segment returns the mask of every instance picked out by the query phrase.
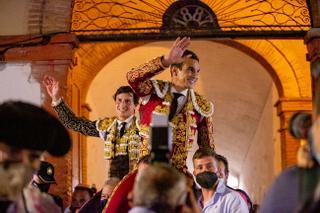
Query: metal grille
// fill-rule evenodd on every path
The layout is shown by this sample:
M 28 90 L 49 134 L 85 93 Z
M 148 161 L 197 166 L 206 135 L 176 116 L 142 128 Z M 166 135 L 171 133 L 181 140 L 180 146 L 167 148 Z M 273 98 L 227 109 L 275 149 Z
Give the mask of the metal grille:
M 80 39 L 111 40 L 129 40 L 169 38 L 179 35 L 189 35 L 195 37 L 262 37 L 266 36 L 283 37 L 302 37 L 310 28 L 310 18 L 308 8 L 305 1 L 297 0 L 208 0 L 201 1 L 197 0 L 182 0 L 178 1 L 166 0 L 156 0 L 152 1 L 140 0 L 75 0 L 73 4 L 72 27 L 72 31 L 81 36 Z

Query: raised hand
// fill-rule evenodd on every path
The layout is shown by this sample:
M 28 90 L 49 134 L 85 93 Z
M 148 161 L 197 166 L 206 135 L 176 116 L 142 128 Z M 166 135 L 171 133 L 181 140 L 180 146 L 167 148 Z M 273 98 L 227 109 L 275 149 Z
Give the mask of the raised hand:
M 188 37 L 183 37 L 181 40 L 179 36 L 173 44 L 170 50 L 170 51 L 167 55 L 166 54 L 162 60 L 162 64 L 167 67 L 171 65 L 172 64 L 180 63 L 182 59 L 183 58 L 181 58 L 184 52 L 189 45 L 190 43 L 190 38 Z
M 47 91 L 49 95 L 52 99 L 52 101 L 58 101 L 60 97 L 59 91 L 60 91 L 59 87 L 59 83 L 54 77 L 46 75 L 43 80 L 42 82 L 44 86 L 45 86 Z

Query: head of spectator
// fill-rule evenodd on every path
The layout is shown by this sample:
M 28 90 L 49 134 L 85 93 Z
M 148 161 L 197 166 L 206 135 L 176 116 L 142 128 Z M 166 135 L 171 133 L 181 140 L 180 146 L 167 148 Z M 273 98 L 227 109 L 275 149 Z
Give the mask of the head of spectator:
M 216 158 L 218 162 L 218 171 L 219 175 L 218 176 L 224 180 L 224 184 L 227 185 L 227 182 L 229 174 L 229 164 L 227 158 L 221 155 L 217 154 L 216 153 Z M 250 213 L 253 209 L 253 205 L 251 200 L 249 196 L 244 190 L 240 189 L 235 189 L 231 187 L 228 186 L 229 188 L 234 190 L 240 194 L 243 199 L 246 203 L 249 211 Z
M 92 188 L 84 184 L 78 184 L 75 188 L 72 194 L 72 199 L 70 209 L 71 212 L 75 212 L 79 209 L 88 201 L 92 198 L 94 194 Z
M 199 78 L 200 66 L 199 62 L 199 58 L 195 53 L 190 50 L 185 50 L 181 58 L 181 62 L 179 63 L 171 64 L 170 69 L 171 76 L 172 78 L 172 82 L 175 86 L 182 90 L 190 88 L 191 89 L 194 87 Z
M 202 189 L 208 189 L 210 190 L 215 189 L 218 183 L 218 163 L 216 158 L 216 154 L 214 150 L 209 148 L 200 148 L 194 153 L 193 158 L 194 171 L 193 173 L 196 178 L 197 183 L 201 186 Z
M 68 152 L 71 145 L 71 141 L 68 132 L 58 120 L 43 109 L 34 105 L 18 101 L 11 101 L 0 104 L 0 150 L 2 154 L 2 158 L 0 160 L 0 196 L 13 200 L 19 195 L 24 187 L 31 181 L 33 173 L 40 167 L 40 156 L 45 151 L 54 156 L 62 156 Z
M 112 177 L 106 181 L 103 186 L 101 194 L 101 206 L 103 206 L 104 207 L 108 201 L 114 189 L 120 181 L 120 179 L 115 177 Z
M 137 209 L 142 209 L 151 211 L 156 212 L 175 212 L 176 209 L 185 203 L 187 192 L 186 180 L 185 176 L 172 167 L 165 164 L 158 163 L 151 165 L 146 168 L 138 173 L 134 186 L 133 195 L 133 200 L 134 208 L 130 211 L 137 211 Z
M 146 155 L 142 157 L 138 160 L 137 165 L 138 172 L 139 171 L 141 171 L 146 168 L 151 164 L 151 155 Z
M 221 156 L 223 155 L 216 154 L 216 158 L 218 162 L 218 175 L 219 173 L 218 177 L 223 179 L 225 184 L 227 185 L 227 182 L 229 174 L 229 164 L 226 158 L 227 157 Z
M 117 117 L 119 120 L 123 121 L 127 119 L 135 113 L 135 108 L 138 104 L 139 100 L 138 96 L 135 94 L 130 86 L 123 86 L 119 87 L 113 96 L 114 102 L 115 100 L 115 105 L 116 109 Z

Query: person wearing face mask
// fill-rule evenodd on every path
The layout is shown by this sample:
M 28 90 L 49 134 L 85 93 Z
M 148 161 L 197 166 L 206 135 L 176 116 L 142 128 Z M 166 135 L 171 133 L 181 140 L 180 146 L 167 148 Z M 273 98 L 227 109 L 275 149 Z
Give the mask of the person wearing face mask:
M 77 117 L 71 110 L 59 95 L 59 83 L 53 76 L 45 76 L 43 83 L 46 88 L 49 95 L 52 99 L 52 106 L 57 113 L 59 118 L 66 127 L 85 135 L 99 137 L 103 140 L 105 145 L 104 150 L 105 159 L 110 161 L 109 177 L 116 177 L 121 179 L 133 169 L 143 152 L 141 145 L 141 139 L 140 132 L 135 115 L 135 108 L 138 103 L 139 99 L 137 96 L 129 86 L 123 86 L 119 87 L 113 96 L 115 103 L 116 116 L 95 121 L 91 121 L 84 118 Z
M 41 192 L 49 194 L 54 200 L 57 205 L 63 210 L 63 201 L 61 197 L 57 195 L 52 195 L 54 194 L 49 193 L 49 191 L 51 184 L 56 184 L 56 181 L 54 175 L 54 166 L 50 163 L 45 161 L 41 161 L 39 170 L 37 170 L 36 174 L 33 175 L 33 178 L 30 184 L 32 186 L 30 187 L 38 188 Z
M 229 165 L 228 160 L 224 156 L 217 154 L 216 153 L 216 158 L 218 162 L 219 179 L 220 178 L 222 178 L 224 182 L 227 187 L 238 192 L 246 203 L 248 207 L 249 212 L 253 212 L 253 205 L 251 200 L 249 196 L 244 190 L 240 189 L 235 189 L 229 186 L 228 185 L 229 169 Z
M 186 162 L 189 152 L 196 143 L 200 147 L 209 147 L 214 148 L 213 133 L 213 124 L 212 117 L 214 110 L 213 104 L 203 96 L 194 91 L 194 87 L 199 79 L 200 73 L 200 68 L 199 57 L 193 52 L 186 49 L 190 43 L 190 38 L 185 37 L 176 39 L 167 55 L 158 57 L 146 63 L 131 69 L 127 74 L 127 79 L 129 84 L 135 92 L 142 100 L 139 110 L 140 110 L 141 129 L 145 135 L 149 135 L 149 128 L 153 111 L 154 113 L 164 113 L 168 115 L 171 131 L 171 139 L 169 142 L 172 146 L 171 161 L 173 166 L 182 171 L 187 171 Z M 171 77 L 171 81 L 154 80 L 152 78 L 161 73 L 169 67 Z M 147 137 L 143 137 L 143 147 L 149 147 L 149 141 Z
M 43 152 L 47 152 L 51 155 L 59 157 L 65 155 L 69 150 L 71 146 L 71 141 L 68 132 L 56 118 L 41 108 L 34 105 L 18 101 L 11 101 L 0 104 L 0 181 L 0 212 L 61 212 L 61 209 L 57 206 L 49 195 L 42 193 L 37 189 L 27 187 L 31 180 L 34 172 L 39 169 L 40 163 L 40 158 Z
M 203 213 L 222 213 L 248 213 L 249 211 L 244 201 L 239 194 L 233 190 L 228 188 L 224 183 L 223 179 L 218 179 L 218 164 L 214 150 L 206 148 L 200 148 L 195 152 L 193 156 L 194 174 L 196 181 L 201 187 L 202 194 L 199 200 L 199 205 L 201 208 Z

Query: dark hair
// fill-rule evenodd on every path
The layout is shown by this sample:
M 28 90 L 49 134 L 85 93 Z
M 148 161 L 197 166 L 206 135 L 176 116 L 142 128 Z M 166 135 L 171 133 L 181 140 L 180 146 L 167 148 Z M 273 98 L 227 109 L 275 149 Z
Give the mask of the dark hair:
M 198 57 L 193 51 L 186 49 L 183 54 L 182 57 L 183 58 L 187 57 L 188 58 L 193 59 L 199 62 L 199 58 Z M 170 67 L 176 67 L 180 69 L 182 68 L 183 64 L 183 62 L 179 63 L 170 65 L 172 66 Z
M 193 158 L 193 162 L 195 159 L 199 159 L 205 157 L 212 157 L 216 159 L 216 154 L 214 150 L 210 148 L 200 148 L 194 153 Z
M 19 149 L 24 149 L 44 151 L 48 151 L 51 155 L 58 156 L 63 156 L 68 152 L 71 146 L 71 140 L 68 132 L 65 127 L 61 124 L 59 120 L 40 107 L 31 104 L 18 101 L 11 101 L 0 104 L 0 142 L 12 147 Z
M 134 104 L 137 105 L 139 101 L 139 98 L 135 93 L 130 86 L 123 86 L 119 87 L 113 96 L 113 99 L 116 100 L 117 95 L 125 93 L 129 93 L 132 94 L 133 98 Z
M 222 162 L 223 162 L 223 163 L 225 166 L 225 174 L 229 174 L 229 165 L 227 160 L 226 157 L 222 156 L 223 155 L 216 154 L 216 157 L 217 161 Z
M 96 190 L 95 188 L 91 188 L 88 186 L 87 186 L 80 184 L 81 185 L 77 185 L 74 190 L 75 191 L 86 191 L 88 192 L 90 197 L 94 197 L 93 196 Z

